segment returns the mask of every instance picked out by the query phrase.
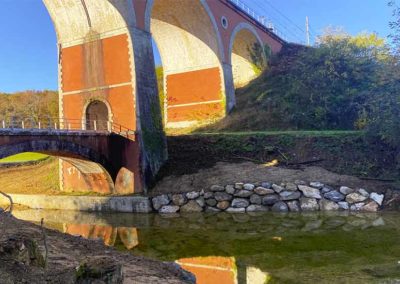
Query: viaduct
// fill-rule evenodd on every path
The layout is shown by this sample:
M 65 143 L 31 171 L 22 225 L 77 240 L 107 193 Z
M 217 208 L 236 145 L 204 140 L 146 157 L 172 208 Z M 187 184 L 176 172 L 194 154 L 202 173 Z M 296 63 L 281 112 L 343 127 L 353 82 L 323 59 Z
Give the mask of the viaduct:
M 164 127 L 182 127 L 218 119 L 228 114 L 235 105 L 235 87 L 243 86 L 257 76 L 265 62 L 266 49 L 277 54 L 286 43 L 253 15 L 246 12 L 237 0 L 43 0 L 55 27 L 58 41 L 59 101 L 60 117 L 53 130 L 12 131 L 3 122 L 4 131 L 0 132 L 0 158 L 20 151 L 33 151 L 46 152 L 65 157 L 65 161 L 82 170 L 84 161 L 99 163 L 108 173 L 114 183 L 120 181 L 123 194 L 144 192 L 167 158 L 167 149 Z M 164 72 L 164 100 L 159 99 L 153 51 L 154 41 L 159 50 Z M 82 162 L 74 163 L 78 156 L 83 158 Z

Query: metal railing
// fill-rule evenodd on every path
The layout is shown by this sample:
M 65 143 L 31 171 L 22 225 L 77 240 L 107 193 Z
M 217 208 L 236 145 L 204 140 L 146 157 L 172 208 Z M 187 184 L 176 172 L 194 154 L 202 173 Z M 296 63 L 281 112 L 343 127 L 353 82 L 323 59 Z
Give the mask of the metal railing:
M 244 13 L 253 20 L 281 38 L 287 41 L 287 37 L 284 33 L 277 29 L 272 21 L 267 21 L 267 17 L 258 14 L 252 9 L 241 1 L 239 0 L 228 0 L 228 2 L 232 3 L 236 8 Z
M 64 131 L 69 132 L 76 131 L 83 132 L 81 131 L 94 132 L 102 132 L 115 133 L 129 139 L 134 139 L 136 134 L 135 131 L 121 125 L 112 121 L 98 120 L 71 119 L 63 118 L 59 118 L 55 119 L 51 118 L 39 119 L 27 118 L 23 119 L 14 117 L 6 119 L 0 119 L 0 129 L 20 129 L 33 130 Z

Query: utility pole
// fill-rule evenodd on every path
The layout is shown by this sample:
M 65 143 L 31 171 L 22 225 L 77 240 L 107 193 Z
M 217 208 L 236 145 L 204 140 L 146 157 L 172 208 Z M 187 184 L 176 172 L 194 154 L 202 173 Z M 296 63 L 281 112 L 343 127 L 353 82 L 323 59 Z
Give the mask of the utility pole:
M 309 23 L 309 19 L 307 15 L 306 17 L 306 41 L 308 46 L 310 46 L 310 34 Z

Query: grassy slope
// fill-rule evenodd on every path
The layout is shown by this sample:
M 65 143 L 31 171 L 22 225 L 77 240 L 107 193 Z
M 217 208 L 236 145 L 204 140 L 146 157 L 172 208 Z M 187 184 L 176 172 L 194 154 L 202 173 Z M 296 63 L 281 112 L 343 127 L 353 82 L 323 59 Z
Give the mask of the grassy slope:
M 34 161 L 39 161 L 44 160 L 48 158 L 48 156 L 44 154 L 27 152 L 26 153 L 22 153 L 7 157 L 8 158 L 0 159 L 0 164 L 3 163 L 22 163 Z

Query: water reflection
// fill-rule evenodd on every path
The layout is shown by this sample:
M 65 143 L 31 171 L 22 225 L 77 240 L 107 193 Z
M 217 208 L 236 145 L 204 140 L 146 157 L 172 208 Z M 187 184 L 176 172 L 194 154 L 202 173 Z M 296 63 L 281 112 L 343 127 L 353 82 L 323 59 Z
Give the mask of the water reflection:
M 166 261 L 175 261 L 196 275 L 198 283 L 255 283 L 279 283 L 283 282 L 304 283 L 316 282 L 323 278 L 325 282 L 366 283 L 376 283 L 377 281 L 400 279 L 400 271 L 398 262 L 400 258 L 400 233 L 398 221 L 399 214 L 362 214 L 342 213 L 280 214 L 265 213 L 248 215 L 214 214 L 198 214 L 167 216 L 156 215 L 112 214 L 98 214 L 71 212 L 26 210 L 15 212 L 18 218 L 34 221 L 44 218 L 47 226 L 71 234 L 93 239 L 102 239 L 106 244 L 122 250 L 129 250 L 134 254 Z

